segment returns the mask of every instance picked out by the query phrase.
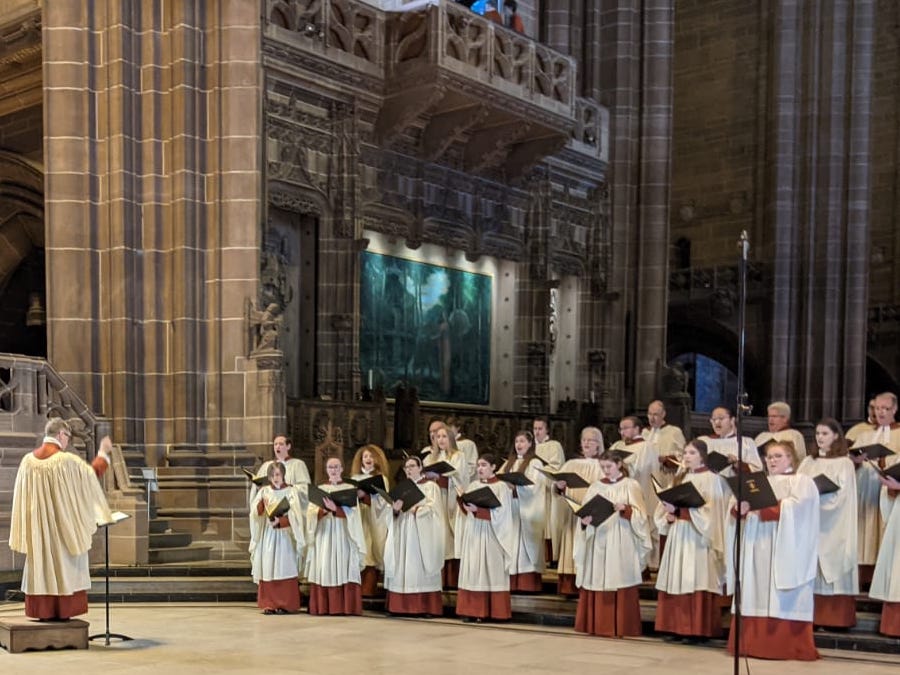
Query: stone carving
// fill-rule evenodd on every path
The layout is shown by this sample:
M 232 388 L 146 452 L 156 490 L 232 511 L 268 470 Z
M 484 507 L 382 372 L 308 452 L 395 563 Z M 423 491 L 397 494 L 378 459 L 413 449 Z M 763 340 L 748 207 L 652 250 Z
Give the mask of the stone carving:
M 248 322 L 252 346 L 250 354 L 251 356 L 266 352 L 277 351 L 279 334 L 283 321 L 281 309 L 277 303 L 271 303 L 261 310 L 253 308 L 248 302 Z

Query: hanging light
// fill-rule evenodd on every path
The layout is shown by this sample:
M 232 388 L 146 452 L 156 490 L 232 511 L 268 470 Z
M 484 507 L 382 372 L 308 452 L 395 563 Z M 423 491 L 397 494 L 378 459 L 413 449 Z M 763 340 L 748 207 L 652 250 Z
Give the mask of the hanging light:
M 26 313 L 25 324 L 28 327 L 37 327 L 44 326 L 46 322 L 46 313 L 41 303 L 40 293 L 31 293 L 29 297 L 29 306 Z

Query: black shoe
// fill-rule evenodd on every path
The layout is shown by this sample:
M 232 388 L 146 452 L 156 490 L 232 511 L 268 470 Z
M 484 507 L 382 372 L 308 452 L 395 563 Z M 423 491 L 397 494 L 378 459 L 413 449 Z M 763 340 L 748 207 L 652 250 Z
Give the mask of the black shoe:
M 689 636 L 684 638 L 683 643 L 691 645 L 696 645 L 703 644 L 708 642 L 708 638 L 701 636 Z
M 289 613 L 287 609 L 281 608 L 277 608 L 275 611 L 276 614 L 281 615 L 285 615 Z
M 663 637 L 665 642 L 674 643 L 678 643 L 682 642 L 685 638 L 680 635 L 667 635 Z
M 482 623 L 482 618 L 472 617 L 470 617 L 466 616 L 468 617 L 463 617 L 462 621 L 465 623 Z
M 268 608 L 267 608 L 263 610 L 263 614 L 266 615 L 274 615 L 276 612 L 276 610 Z

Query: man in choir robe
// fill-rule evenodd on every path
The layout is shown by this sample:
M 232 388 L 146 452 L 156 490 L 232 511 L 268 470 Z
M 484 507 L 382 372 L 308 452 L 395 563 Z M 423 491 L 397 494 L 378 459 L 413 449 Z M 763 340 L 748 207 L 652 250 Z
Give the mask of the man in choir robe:
M 878 473 L 865 456 L 850 454 L 857 467 L 858 529 L 859 544 L 858 549 L 860 569 L 860 583 L 866 583 L 871 580 L 882 539 L 884 525 L 880 503 L 882 488 Z M 897 410 L 897 397 L 894 393 L 886 392 L 875 397 L 874 404 L 875 428 L 859 435 L 853 447 L 863 447 L 881 443 L 895 453 L 900 452 L 900 425 L 895 421 Z M 900 454 L 877 460 L 883 469 L 900 461 Z
M 772 441 L 789 442 L 794 446 L 797 462 L 801 461 L 806 455 L 806 443 L 802 433 L 790 427 L 791 409 L 787 403 L 782 401 L 776 401 L 769 404 L 767 410 L 768 430 L 757 435 L 755 439 L 756 446 L 761 447 Z
M 111 523 L 113 519 L 99 480 L 110 464 L 111 441 L 107 436 L 101 440 L 98 455 L 90 465 L 74 453 L 65 451 L 72 437 L 72 431 L 68 423 L 60 418 L 52 418 L 46 423 L 42 445 L 22 458 L 16 477 L 11 512 L 10 549 L 26 555 L 22 578 L 26 616 L 42 620 L 63 620 L 88 612 L 87 591 L 91 585 L 88 555 L 94 533 L 99 525 Z
M 726 456 L 734 465 L 737 461 L 738 442 L 737 438 L 734 413 L 728 408 L 724 406 L 719 406 L 712 411 L 710 421 L 714 434 L 699 437 L 706 442 L 710 453 L 718 453 Z M 744 436 L 740 440 L 741 459 L 744 463 L 744 470 L 751 472 L 761 471 L 763 466 L 756 444 L 752 438 Z M 721 473 L 724 477 L 734 475 L 733 467 L 726 467 Z
M 553 500 L 560 500 L 558 506 L 565 506 L 564 497 L 547 489 L 546 497 L 545 546 L 545 558 L 548 564 L 558 560 L 561 528 L 567 526 L 569 517 L 565 508 L 552 509 Z M 558 472 L 566 460 L 564 450 L 558 441 L 549 438 L 549 420 L 545 417 L 535 417 L 532 424 L 535 446 L 535 454 L 544 463 L 547 470 Z M 555 521 L 551 514 L 558 516 Z
M 649 443 L 656 446 L 660 457 L 679 455 L 682 451 L 686 443 L 683 432 L 679 427 L 666 423 L 666 410 L 662 401 L 654 400 L 649 405 L 647 411 L 648 427 L 642 431 L 643 438 Z
M 866 420 L 859 422 L 848 429 L 845 435 L 848 444 L 853 445 L 862 433 L 871 431 L 877 428 L 875 410 L 875 398 L 869 400 L 867 411 L 867 416 Z
M 629 476 L 638 482 L 641 488 L 643 500 L 647 513 L 654 513 L 658 500 L 652 484 L 652 477 L 659 479 L 660 468 L 658 447 L 647 442 L 641 434 L 641 422 L 636 416 L 627 416 L 620 419 L 619 426 L 620 440 L 611 446 L 610 451 L 622 451 L 623 465 L 627 468 Z M 653 547 L 648 559 L 648 566 L 652 569 L 658 569 L 660 548 L 659 533 L 655 523 L 651 517 L 649 524 Z
M 288 485 L 294 487 L 298 494 L 301 513 L 305 513 L 308 505 L 308 487 L 311 481 L 307 466 L 304 461 L 298 458 L 291 457 L 292 445 L 291 439 L 284 435 L 276 435 L 273 440 L 273 449 L 274 459 L 265 461 L 256 473 L 257 478 L 266 476 L 270 466 L 274 462 L 280 462 L 285 467 L 284 482 Z M 256 485 L 252 483 L 249 500 L 253 502 L 259 489 Z

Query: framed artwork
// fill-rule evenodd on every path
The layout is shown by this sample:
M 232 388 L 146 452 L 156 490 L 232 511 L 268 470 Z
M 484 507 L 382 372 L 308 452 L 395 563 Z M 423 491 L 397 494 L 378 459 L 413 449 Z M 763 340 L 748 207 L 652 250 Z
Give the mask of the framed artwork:
M 383 387 L 386 395 L 391 396 L 397 385 L 404 382 L 417 388 L 419 400 L 486 405 L 490 402 L 491 325 L 492 276 L 365 251 L 361 253 L 360 306 L 360 361 L 363 383 Z

